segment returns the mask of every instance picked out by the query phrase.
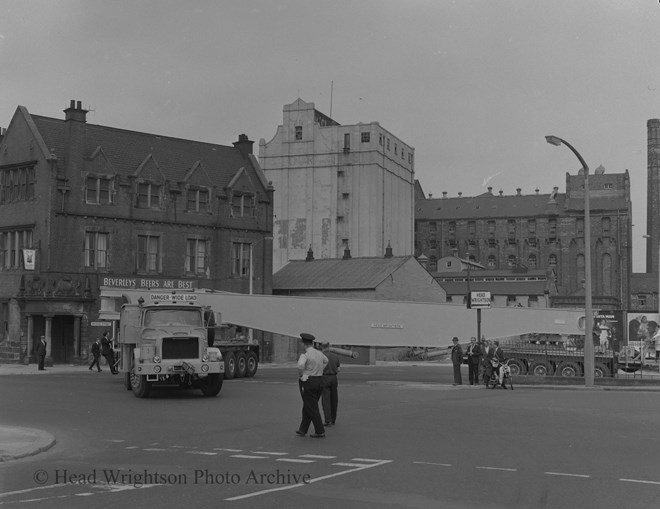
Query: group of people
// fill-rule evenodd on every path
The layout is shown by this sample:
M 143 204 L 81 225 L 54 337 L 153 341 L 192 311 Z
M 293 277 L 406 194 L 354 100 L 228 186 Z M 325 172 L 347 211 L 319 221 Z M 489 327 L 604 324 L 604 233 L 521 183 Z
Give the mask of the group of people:
M 470 385 L 479 385 L 481 379 L 483 384 L 487 385 L 491 377 L 494 369 L 498 376 L 499 385 L 505 387 L 503 379 L 504 373 L 501 366 L 506 359 L 504 353 L 497 340 L 493 341 L 487 340 L 483 338 L 478 342 L 476 337 L 472 337 L 466 351 L 469 381 Z M 453 366 L 454 380 L 453 386 L 462 385 L 461 365 L 463 364 L 464 354 L 463 349 L 460 344 L 458 337 L 453 337 L 451 349 L 451 358 Z
M 118 370 L 116 369 L 114 351 L 112 347 L 112 339 L 108 338 L 108 333 L 107 331 L 102 334 L 101 338 L 99 338 L 92 344 L 91 351 L 93 357 L 93 361 L 89 367 L 90 372 L 96 366 L 98 372 L 102 371 L 100 364 L 100 356 L 103 355 L 107 362 L 112 374 L 117 374 Z
M 314 433 L 309 436 L 315 438 L 325 438 L 325 428 L 335 424 L 337 415 L 338 397 L 338 384 L 337 377 L 340 367 L 340 362 L 338 357 L 335 353 L 331 352 L 329 342 L 321 343 L 321 350 L 315 347 L 315 337 L 307 333 L 300 334 L 305 350 L 300 356 L 298 362 L 298 368 L 299 388 L 303 403 L 302 418 L 299 428 L 295 431 L 297 436 L 304 437 L 307 433 L 311 424 L 314 424 Z M 321 398 L 324 417 L 322 421 L 318 403 Z

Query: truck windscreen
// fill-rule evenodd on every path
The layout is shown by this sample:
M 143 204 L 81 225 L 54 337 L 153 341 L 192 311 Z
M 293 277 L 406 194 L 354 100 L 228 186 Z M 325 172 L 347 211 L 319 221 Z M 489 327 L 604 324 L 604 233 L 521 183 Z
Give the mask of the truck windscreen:
M 200 311 L 196 309 L 154 309 L 146 311 L 144 322 L 144 326 L 183 326 L 181 325 L 199 327 L 203 326 L 202 317 Z

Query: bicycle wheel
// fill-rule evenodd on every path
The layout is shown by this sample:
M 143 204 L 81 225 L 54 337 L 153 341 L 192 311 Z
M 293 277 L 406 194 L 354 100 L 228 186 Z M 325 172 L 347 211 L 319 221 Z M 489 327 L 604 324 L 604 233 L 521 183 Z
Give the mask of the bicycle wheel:
M 511 376 L 507 374 L 504 378 L 504 382 L 507 388 L 511 389 L 512 390 L 514 389 Z

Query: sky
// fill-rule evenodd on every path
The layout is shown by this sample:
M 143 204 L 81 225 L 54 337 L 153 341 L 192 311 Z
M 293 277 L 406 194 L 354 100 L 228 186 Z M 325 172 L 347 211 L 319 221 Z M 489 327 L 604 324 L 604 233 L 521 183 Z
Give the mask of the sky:
M 492 186 L 494 192 L 550 193 L 555 185 L 564 193 L 566 171 L 575 174 L 581 165 L 569 149 L 546 144 L 545 135 L 557 135 L 574 145 L 592 170 L 601 165 L 611 174 L 629 170 L 633 208 L 633 271 L 645 272 L 647 119 L 660 118 L 660 4 L 659 0 L 423 0 L 178 0 L 0 0 L 0 126 L 7 127 L 18 105 L 25 106 L 30 113 L 60 118 L 72 98 L 90 110 L 87 122 L 132 130 L 229 145 L 243 132 L 256 142 L 272 139 L 282 121 L 283 106 L 301 98 L 342 124 L 375 121 L 415 149 L 415 175 L 427 195 L 476 196 Z

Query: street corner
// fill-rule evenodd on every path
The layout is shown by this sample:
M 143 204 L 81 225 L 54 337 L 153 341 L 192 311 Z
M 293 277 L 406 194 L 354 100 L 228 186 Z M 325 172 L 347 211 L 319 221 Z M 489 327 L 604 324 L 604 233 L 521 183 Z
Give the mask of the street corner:
M 54 446 L 56 442 L 55 437 L 51 434 L 42 430 L 32 428 L 5 426 L 0 426 L 0 462 L 5 462 L 35 455 L 48 450 Z

